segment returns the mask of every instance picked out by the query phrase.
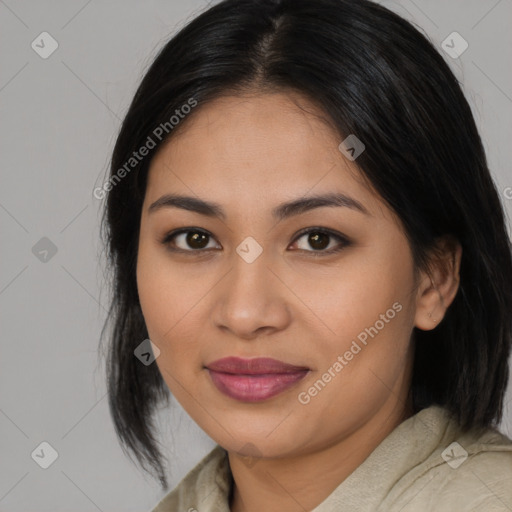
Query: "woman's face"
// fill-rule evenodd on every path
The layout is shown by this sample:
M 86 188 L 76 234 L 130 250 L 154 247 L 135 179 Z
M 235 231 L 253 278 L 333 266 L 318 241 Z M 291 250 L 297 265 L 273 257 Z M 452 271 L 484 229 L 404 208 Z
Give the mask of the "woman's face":
M 282 93 L 218 99 L 197 110 L 178 134 L 156 155 L 151 164 L 141 219 L 137 270 L 138 294 L 151 341 L 162 351 L 155 362 L 172 393 L 201 428 L 228 451 L 268 457 L 290 456 L 324 449 L 404 409 L 409 387 L 412 356 L 410 339 L 415 320 L 417 298 L 411 251 L 398 221 L 375 193 L 365 186 L 354 161 L 348 160 L 338 148 L 341 141 L 329 126 L 297 106 L 296 101 L 311 112 L 315 108 L 300 96 Z M 165 195 L 186 196 L 216 205 L 217 211 L 162 201 L 150 208 Z M 324 195 L 340 196 L 336 205 L 307 204 L 297 208 L 282 205 Z M 271 358 L 286 364 L 251 363 L 236 361 L 213 362 L 230 357 L 246 359 Z M 183 229 L 187 232 L 168 238 L 169 232 Z

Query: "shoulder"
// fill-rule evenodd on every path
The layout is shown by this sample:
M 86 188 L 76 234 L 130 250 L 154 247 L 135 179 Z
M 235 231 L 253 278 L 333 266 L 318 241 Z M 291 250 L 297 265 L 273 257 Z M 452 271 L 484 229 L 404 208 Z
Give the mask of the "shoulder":
M 396 493 L 393 505 L 404 512 L 423 510 L 442 512 L 479 512 L 508 511 L 512 510 L 512 440 L 494 429 L 488 429 L 466 432 L 447 439 L 431 453 L 429 457 L 411 471 L 404 479 L 409 481 L 402 488 L 402 492 Z
M 461 437 L 440 453 L 444 463 L 433 474 L 438 478 L 439 486 L 437 500 L 440 507 L 443 502 L 451 502 L 459 511 L 503 511 L 512 510 L 512 441 L 505 436 L 494 430 L 488 430 L 473 439 L 470 434 Z
M 206 512 L 212 511 L 219 512 L 229 511 L 227 497 L 230 489 L 229 466 L 226 451 L 218 445 L 210 452 L 182 479 L 178 486 L 163 498 L 150 512 L 193 512 L 197 511 Z

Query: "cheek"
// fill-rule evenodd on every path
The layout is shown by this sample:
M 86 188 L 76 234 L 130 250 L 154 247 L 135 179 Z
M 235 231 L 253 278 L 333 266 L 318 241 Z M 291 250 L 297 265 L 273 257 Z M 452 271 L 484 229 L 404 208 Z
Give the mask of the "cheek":
M 187 278 L 186 274 L 170 264 L 161 251 L 142 241 L 139 247 L 137 266 L 137 284 L 140 303 L 143 314 L 150 338 L 155 343 L 164 351 L 169 348 L 177 333 L 181 331 L 186 324 L 184 320 L 193 313 L 193 305 L 197 302 L 200 295 L 200 290 L 194 291 L 194 281 Z
M 406 364 L 414 318 L 414 309 L 411 303 L 413 280 L 413 268 L 406 249 L 401 257 L 393 258 L 391 254 L 376 253 L 364 259 L 354 259 L 331 274 L 315 282 L 304 281 L 305 286 L 300 293 L 310 298 L 310 304 L 317 317 L 317 336 L 313 336 L 315 346 L 308 349 L 317 356 L 317 372 L 320 376 L 338 362 L 343 368 L 338 365 L 334 371 L 337 376 L 331 390 L 335 388 L 344 395 L 363 396 L 367 393 L 379 393 L 384 384 L 378 382 L 391 383 L 403 371 Z M 339 363 L 338 356 L 344 360 Z
M 173 262 L 165 252 L 148 241 L 141 239 L 137 264 L 137 283 L 140 303 L 150 340 L 160 348 L 160 354 L 156 361 L 160 371 L 169 388 L 179 401 L 186 401 L 190 398 L 182 389 L 195 389 L 204 363 L 204 349 L 201 345 L 208 320 L 208 291 L 212 289 L 219 278 L 215 275 L 208 275 L 197 266 Z
M 355 257 L 346 258 L 337 266 L 321 270 L 297 273 L 294 279 L 288 280 L 297 296 L 301 298 L 307 307 L 306 314 L 317 326 L 319 338 L 329 339 L 334 348 L 341 348 L 377 322 L 379 329 L 385 321 L 385 328 L 379 331 L 389 330 L 390 326 L 397 327 L 399 317 L 407 316 L 405 312 L 410 301 L 412 285 L 412 267 L 407 258 L 395 259 L 392 254 L 386 255 L 380 251 L 368 252 L 362 257 Z M 385 317 L 382 321 L 381 314 Z
M 393 395 L 399 393 L 400 385 L 408 371 L 410 339 L 412 327 L 410 308 L 400 298 L 400 292 L 392 283 L 387 282 L 387 291 L 383 290 L 384 283 L 377 283 L 373 280 L 367 288 L 359 287 L 340 289 L 337 302 L 331 295 L 331 303 L 338 302 L 330 311 L 325 313 L 324 320 L 335 333 L 328 332 L 324 329 L 319 330 L 314 342 L 307 350 L 314 357 L 316 371 L 298 391 L 304 393 L 298 397 L 300 404 L 308 403 L 305 409 L 313 416 L 334 418 L 338 425 L 348 429 L 354 424 L 365 421 Z

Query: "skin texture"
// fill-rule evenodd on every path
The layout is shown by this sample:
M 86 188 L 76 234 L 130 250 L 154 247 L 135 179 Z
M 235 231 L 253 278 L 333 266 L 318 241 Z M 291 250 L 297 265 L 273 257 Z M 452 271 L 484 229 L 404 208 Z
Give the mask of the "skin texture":
M 172 393 L 201 428 L 227 451 L 235 482 L 231 511 L 310 510 L 323 501 L 407 415 L 413 353 L 412 328 L 433 329 L 438 325 L 457 292 L 461 250 L 459 244 L 440 243 L 441 257 L 430 273 L 415 273 L 411 251 L 399 220 L 362 179 L 356 166 L 339 151 L 340 136 L 319 117 L 320 112 L 303 96 L 289 92 L 223 97 L 199 108 L 157 154 L 151 163 L 141 219 L 137 273 L 139 296 L 151 341 L 162 351 L 156 363 Z M 221 394 L 213 384 L 205 365 L 225 356 L 268 357 L 311 369 L 304 379 L 281 394 L 260 403 L 241 402 Z M 341 192 L 362 203 L 368 214 L 346 207 L 320 207 L 280 221 L 272 218 L 271 210 L 282 202 L 328 192 Z M 306 405 L 297 400 L 349 349 L 360 333 L 374 325 L 397 302 L 402 308 L 361 349 Z M 148 212 L 148 207 L 164 194 L 179 193 L 219 203 L 227 213 L 224 220 L 173 207 Z M 186 227 L 211 233 L 204 246 L 188 245 L 184 234 L 174 238 L 174 245 L 185 252 L 173 252 L 161 242 L 170 231 Z M 349 240 L 348 246 L 330 236 L 320 250 L 308 242 L 308 234 L 296 237 L 300 229 L 318 227 L 340 233 Z M 235 250 L 250 235 L 264 251 L 249 264 Z M 342 249 L 336 254 L 313 256 L 338 245 Z

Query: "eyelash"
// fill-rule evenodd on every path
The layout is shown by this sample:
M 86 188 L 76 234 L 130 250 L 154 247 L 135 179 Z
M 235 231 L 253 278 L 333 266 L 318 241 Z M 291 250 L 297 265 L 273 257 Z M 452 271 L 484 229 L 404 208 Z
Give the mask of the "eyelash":
M 312 233 L 319 234 L 323 234 L 336 239 L 341 243 L 337 246 L 328 250 L 312 250 L 298 249 L 298 251 L 309 253 L 314 257 L 320 257 L 330 255 L 339 252 L 350 245 L 352 244 L 348 239 L 340 234 L 325 228 L 316 227 L 306 228 L 298 233 L 292 242 L 294 243 L 305 235 Z M 213 249 L 193 249 L 187 250 L 174 247 L 171 246 L 171 241 L 180 234 L 192 232 L 202 234 L 212 238 L 214 238 L 210 233 L 202 229 L 196 228 L 180 228 L 180 229 L 167 233 L 160 242 L 171 252 L 191 253 L 195 256 L 199 256 Z

